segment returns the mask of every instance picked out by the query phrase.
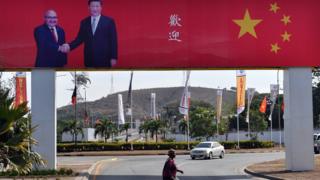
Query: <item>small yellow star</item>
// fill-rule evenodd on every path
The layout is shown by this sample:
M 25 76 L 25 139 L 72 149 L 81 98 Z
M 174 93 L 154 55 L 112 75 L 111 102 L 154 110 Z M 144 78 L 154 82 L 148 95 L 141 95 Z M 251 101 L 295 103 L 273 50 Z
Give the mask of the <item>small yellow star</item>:
M 276 2 L 274 4 L 270 4 L 270 11 L 271 11 L 275 13 L 277 13 L 277 12 L 280 8 Z
M 257 38 L 257 36 L 255 30 L 255 26 L 257 26 L 263 20 L 259 19 L 251 19 L 250 14 L 247 8 L 243 19 L 233 20 L 233 22 L 241 27 L 240 32 L 238 38 L 240 38 L 246 34 L 247 33 L 248 33 L 254 37 Z
M 290 18 L 292 17 L 284 15 L 282 16 L 284 17 L 280 20 L 286 25 L 287 25 L 292 22 Z
M 286 30 L 285 33 L 281 35 L 283 39 L 283 42 L 287 42 L 285 41 L 290 42 L 290 37 L 291 39 L 292 34 L 289 34 Z
M 278 46 L 278 43 L 274 43 L 276 44 L 271 44 L 271 52 L 274 52 L 276 55 L 281 48 Z

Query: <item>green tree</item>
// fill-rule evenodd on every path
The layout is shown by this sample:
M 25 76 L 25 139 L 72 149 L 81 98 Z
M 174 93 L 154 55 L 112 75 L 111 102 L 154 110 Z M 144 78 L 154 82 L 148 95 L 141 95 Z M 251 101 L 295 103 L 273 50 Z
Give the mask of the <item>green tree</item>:
M 150 120 L 149 125 L 148 123 L 150 134 L 151 134 L 151 138 L 154 138 L 155 135 L 156 138 L 156 142 L 158 142 L 158 137 L 159 131 L 161 127 L 161 122 L 158 120 Z
M 139 134 L 140 134 L 144 133 L 146 143 L 147 141 L 148 143 L 148 133 L 150 129 L 149 126 L 150 128 L 149 123 L 149 121 L 145 121 L 140 125 L 139 130 Z
M 125 140 L 127 144 L 128 142 L 128 138 L 129 136 L 128 131 L 130 127 L 130 123 L 124 123 L 126 124 L 122 124 L 124 125 L 122 126 L 120 131 L 123 132 L 121 131 L 125 131 L 126 135 L 126 136 Z
M 114 137 L 117 133 L 118 135 L 119 130 L 116 124 L 114 123 L 112 123 L 111 128 L 111 134 L 112 138 L 111 136 L 112 142 L 114 142 Z
M 0 163 L 4 169 L 14 171 L 20 174 L 26 174 L 34 168 L 40 167 L 45 165 L 44 161 L 39 154 L 31 150 L 31 145 L 34 145 L 38 142 L 32 138 L 32 133 L 35 131 L 36 127 L 30 127 L 31 120 L 30 116 L 26 116 L 29 112 L 27 107 L 27 103 L 23 103 L 17 107 L 13 106 L 14 98 L 9 97 L 9 90 L 4 90 L 0 89 Z
M 222 117 L 218 127 L 219 129 L 219 135 L 225 135 L 226 139 L 226 141 L 228 141 L 229 129 L 230 123 L 230 119 L 232 119 L 228 116 L 226 117 Z
M 188 125 L 187 122 L 188 124 L 187 120 L 183 119 L 181 120 L 180 121 L 178 127 L 181 132 L 185 135 L 185 139 L 187 139 L 187 129 Z
M 262 115 L 259 111 L 255 110 L 254 111 L 250 111 L 250 130 L 251 132 L 250 136 L 251 140 L 258 140 L 258 134 L 261 133 L 267 129 L 268 125 L 265 119 L 264 115 Z
M 100 136 L 104 138 L 104 142 L 108 142 L 107 141 L 110 137 L 112 133 L 114 126 L 114 125 L 111 120 L 105 119 L 101 120 L 99 122 L 95 124 L 95 131 L 94 136 L 96 137 L 99 133 L 100 135 Z
M 70 133 L 72 135 L 73 139 L 73 141 L 75 144 L 76 145 L 78 141 L 77 138 L 79 134 L 81 134 L 83 139 L 84 135 L 83 130 L 80 126 L 80 123 L 78 121 L 74 120 L 71 120 L 66 122 L 66 126 L 63 128 L 62 132 L 65 133 Z
M 190 113 L 190 133 L 192 137 L 205 137 L 207 138 L 213 135 L 213 131 L 214 125 L 213 127 L 213 122 L 215 115 L 214 111 L 208 108 L 202 107 L 197 107 L 193 109 L 192 109 Z

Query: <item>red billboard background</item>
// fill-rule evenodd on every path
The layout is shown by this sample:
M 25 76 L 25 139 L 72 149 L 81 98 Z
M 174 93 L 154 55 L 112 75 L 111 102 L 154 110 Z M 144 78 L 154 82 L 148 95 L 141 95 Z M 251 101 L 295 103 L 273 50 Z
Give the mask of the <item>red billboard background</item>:
M 152 69 L 175 68 L 225 68 L 248 67 L 286 67 L 309 66 L 320 66 L 320 60 L 318 55 L 320 51 L 319 40 L 320 25 L 319 20 L 320 14 L 319 10 L 320 1 L 314 0 L 283 0 L 273 1 L 265 0 L 261 1 L 253 0 L 125 0 L 104 0 L 103 14 L 112 17 L 116 23 L 118 35 L 118 63 L 114 69 Z M 0 68 L 7 69 L 31 69 L 35 66 L 36 46 L 33 34 L 34 27 L 44 24 L 43 15 L 47 9 L 54 9 L 58 13 L 59 25 L 65 29 L 67 42 L 73 40 L 78 32 L 81 20 L 89 16 L 87 0 L 14 0 L 1 2 L 0 11 Z M 239 38 L 241 28 L 234 20 L 244 20 L 246 11 L 249 12 L 251 20 L 262 20 L 254 28 L 256 37 L 248 32 Z M 83 61 L 83 46 L 71 52 L 68 56 L 68 63 L 65 69 L 85 69 Z M 179 25 L 170 26 L 170 17 L 177 17 Z M 271 7 L 276 2 L 279 9 L 272 11 Z M 290 38 L 284 39 L 284 33 L 290 34 Z M 290 22 L 280 21 L 289 16 Z

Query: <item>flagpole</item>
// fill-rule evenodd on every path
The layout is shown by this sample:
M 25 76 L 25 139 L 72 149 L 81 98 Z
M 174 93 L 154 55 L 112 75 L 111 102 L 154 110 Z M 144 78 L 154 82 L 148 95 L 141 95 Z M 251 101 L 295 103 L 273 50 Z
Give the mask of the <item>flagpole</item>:
M 270 124 L 271 132 L 271 138 L 270 136 L 271 143 L 273 140 L 273 131 L 272 118 L 272 114 L 271 112 L 270 118 L 270 122 L 271 126 Z
M 88 120 L 86 120 L 88 115 L 86 107 L 86 88 L 84 88 L 85 94 L 85 101 L 84 105 L 85 107 L 85 118 L 84 116 L 85 120 L 84 118 L 85 121 L 84 122 L 86 127 L 88 128 L 88 126 L 86 122 Z
M 279 130 L 279 146 L 281 149 L 282 145 L 282 141 L 281 128 L 281 120 L 280 116 L 281 110 L 281 105 L 279 95 L 280 97 L 280 89 L 279 76 L 280 70 L 278 70 L 277 73 L 277 78 L 278 94 L 278 98 L 277 96 L 278 100 L 278 114 Z
M 237 145 L 238 143 L 237 149 L 240 149 L 240 138 L 239 135 L 240 137 L 239 130 L 239 115 L 237 111 Z
M 188 150 L 190 150 L 190 139 L 189 138 L 190 134 L 190 130 L 189 117 L 189 111 L 187 115 L 186 114 L 187 126 L 187 144 L 188 148 L 187 146 Z
M 251 103 L 249 98 L 251 97 L 248 97 L 248 103 L 247 107 L 248 105 L 247 115 L 247 119 L 248 123 L 247 121 L 248 125 L 248 133 L 249 139 L 251 139 L 250 124 L 250 103 Z
M 75 105 L 75 122 L 77 126 L 77 73 L 75 70 L 75 85 L 76 97 L 75 96 L 76 99 L 74 107 Z M 75 136 L 75 144 L 77 144 L 77 133 Z
M 132 95 L 132 84 L 131 84 L 131 88 L 130 103 L 130 109 L 131 113 L 130 111 L 131 118 L 130 116 L 131 125 L 131 129 L 133 129 L 133 115 L 132 102 L 133 98 L 132 100 L 133 93 Z M 133 70 L 131 73 L 131 83 L 132 83 L 133 74 Z

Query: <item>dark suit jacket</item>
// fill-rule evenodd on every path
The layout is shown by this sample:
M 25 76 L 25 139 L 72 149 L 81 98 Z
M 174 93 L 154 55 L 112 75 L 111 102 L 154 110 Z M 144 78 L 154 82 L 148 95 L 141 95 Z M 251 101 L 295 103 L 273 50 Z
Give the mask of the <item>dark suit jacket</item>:
M 79 32 L 75 40 L 70 43 L 71 50 L 77 48 L 80 44 L 84 43 L 84 62 L 86 67 L 111 67 L 111 59 L 117 59 L 118 57 L 117 51 L 118 47 L 117 42 L 117 35 L 116 28 L 114 20 L 108 17 L 101 15 L 100 19 L 97 26 L 94 36 L 92 32 L 91 22 L 91 18 L 90 16 L 81 21 L 80 28 Z
M 59 45 L 61 45 L 65 43 L 65 33 L 63 29 L 57 26 L 56 26 L 58 37 L 58 43 L 56 42 L 55 41 L 53 36 L 49 28 L 46 24 L 44 24 L 40 26 L 35 28 L 34 32 L 34 36 L 36 41 L 37 47 L 37 54 L 35 66 L 38 67 L 63 67 L 67 62 L 67 55 L 58 51 Z

